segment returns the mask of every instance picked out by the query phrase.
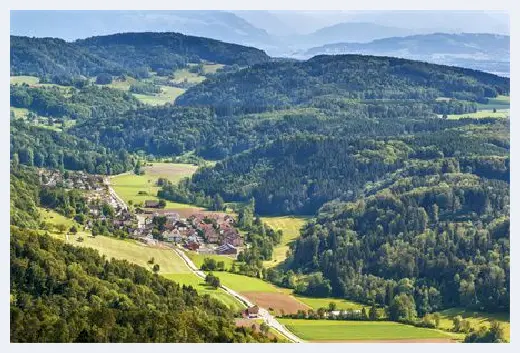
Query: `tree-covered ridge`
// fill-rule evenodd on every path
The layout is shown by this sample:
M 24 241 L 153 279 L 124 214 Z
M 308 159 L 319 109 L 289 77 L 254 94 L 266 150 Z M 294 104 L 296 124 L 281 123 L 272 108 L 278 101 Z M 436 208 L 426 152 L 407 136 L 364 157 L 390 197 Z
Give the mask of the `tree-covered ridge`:
M 271 59 L 262 51 L 255 48 L 221 42 L 217 40 L 199 37 L 187 36 L 177 33 L 126 33 L 106 36 L 93 37 L 73 42 L 68 42 L 55 38 L 34 38 L 15 36 L 11 36 L 11 75 L 30 75 L 53 80 L 57 77 L 97 76 L 101 74 L 120 75 L 126 74 L 136 77 L 148 74 L 148 70 L 171 72 L 179 68 L 186 67 L 187 63 L 197 63 L 203 60 L 231 65 L 235 64 L 242 66 L 265 62 Z
M 109 260 L 99 255 L 96 250 L 71 246 L 45 235 L 39 235 L 35 232 L 11 227 L 11 342 L 207 342 L 268 342 L 266 337 L 235 325 L 232 312 L 218 301 L 207 296 L 199 296 L 192 287 L 181 287 L 174 282 L 153 274 L 146 269 L 121 260 Z
M 10 158 L 23 165 L 59 169 L 82 170 L 92 174 L 120 174 L 130 169 L 135 165 L 135 161 L 126 150 L 112 151 L 82 138 L 78 138 L 65 132 L 60 132 L 40 127 L 28 126 L 24 121 L 11 121 L 10 132 Z
M 10 224 L 15 226 L 24 228 L 37 229 L 39 225 L 40 216 L 38 211 L 39 201 L 39 181 L 37 175 L 27 168 L 16 165 L 16 160 L 10 168 Z
M 422 125 L 412 121 L 404 121 L 402 127 L 410 129 L 413 125 L 418 130 L 413 134 L 384 137 L 384 128 L 380 137 L 371 137 L 370 133 L 350 136 L 340 128 L 326 137 L 308 133 L 292 136 L 283 136 L 269 143 L 221 161 L 214 168 L 203 168 L 179 186 L 169 186 L 165 193 L 170 199 L 187 200 L 190 192 L 200 196 L 213 196 L 217 193 L 229 201 L 243 201 L 255 197 L 256 212 L 263 214 L 314 214 L 325 202 L 338 198 L 349 201 L 368 192 L 377 190 L 402 177 L 455 172 L 471 173 L 483 177 L 509 181 L 509 143 L 507 138 L 508 122 L 495 120 L 481 121 L 469 120 L 438 124 L 439 119 L 427 119 Z M 396 120 L 395 128 L 401 128 Z
M 203 60 L 230 65 L 248 66 L 269 61 L 270 59 L 264 51 L 256 48 L 239 45 L 208 38 L 184 35 L 179 33 L 165 33 L 147 32 L 143 33 L 126 33 L 103 36 L 92 37 L 82 40 L 78 40 L 74 43 L 102 57 L 110 59 L 116 62 L 122 62 L 129 67 L 140 65 L 149 67 L 155 71 L 159 69 L 174 69 L 179 66 L 185 66 L 188 62 L 195 63 Z M 180 59 L 180 65 L 175 61 Z
M 388 99 L 392 100 L 433 101 L 439 97 L 448 97 L 463 100 L 484 102 L 489 97 L 494 97 L 498 94 L 509 94 L 509 79 L 473 70 L 431 64 L 396 58 L 353 55 L 339 55 L 337 56 L 318 56 L 303 62 L 274 62 L 257 65 L 223 76 L 214 77 L 190 89 L 176 101 L 180 105 L 203 106 L 212 106 L 221 114 L 227 115 L 239 112 L 258 112 L 300 105 L 308 105 L 323 96 L 341 97 L 341 99 L 368 100 Z
M 64 94 L 63 89 L 56 87 L 30 87 L 26 85 L 10 85 L 10 102 L 12 107 L 21 108 L 25 108 L 42 116 L 61 118 L 79 119 L 100 118 L 111 118 L 124 113 L 130 109 L 134 109 L 142 105 L 136 98 L 129 93 L 107 87 L 99 87 L 92 85 L 88 85 L 79 89 L 71 87 Z
M 348 298 L 391 306 L 395 295 L 404 294 L 412 298 L 420 315 L 446 307 L 461 306 L 483 310 L 509 310 L 509 184 L 503 181 L 480 178 L 474 175 L 457 173 L 441 175 L 403 178 L 372 196 L 338 207 L 333 212 L 319 216 L 316 222 L 307 226 L 293 248 L 294 252 L 289 261 L 289 267 L 309 273 L 323 273 L 322 283 L 302 284 L 300 291 L 309 294 L 325 291 Z

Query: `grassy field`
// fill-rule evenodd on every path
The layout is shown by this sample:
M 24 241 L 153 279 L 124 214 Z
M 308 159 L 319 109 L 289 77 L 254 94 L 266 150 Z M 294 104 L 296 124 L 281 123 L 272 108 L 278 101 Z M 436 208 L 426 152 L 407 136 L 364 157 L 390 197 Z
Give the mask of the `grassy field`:
M 279 291 L 275 286 L 267 282 L 257 278 L 244 276 L 230 273 L 226 272 L 219 272 L 217 276 L 219 277 L 223 285 L 232 289 L 239 292 L 257 291 L 266 292 L 275 292 Z
M 39 83 L 39 79 L 38 77 L 30 76 L 11 76 L 10 79 L 10 84 L 16 85 L 17 84 L 21 84 L 36 85 Z
M 337 310 L 347 310 L 352 309 L 350 310 L 362 309 L 363 305 L 355 302 L 343 299 L 331 298 L 316 298 L 304 297 L 296 295 L 294 297 L 312 308 L 316 310 L 320 308 L 328 308 L 330 302 L 336 303 Z
M 175 183 L 182 178 L 192 175 L 198 167 L 185 164 L 161 163 L 153 163 L 153 165 L 144 167 L 145 175 L 123 174 L 111 177 L 110 182 L 115 192 L 126 202 L 132 200 L 134 204 L 142 202 L 146 200 L 157 200 L 157 192 L 160 188 L 156 185 L 156 181 L 161 177 L 166 178 Z M 167 201 L 166 208 L 188 208 L 193 206 Z M 144 191 L 148 195 L 138 195 L 139 191 Z
M 174 281 L 175 281 L 181 285 L 191 286 L 201 295 L 207 294 L 214 298 L 219 300 L 227 306 L 232 309 L 236 311 L 244 309 L 245 307 L 242 303 L 237 300 L 229 295 L 221 289 L 215 289 L 206 285 L 204 281 L 192 273 L 188 274 L 166 274 L 163 276 Z
M 491 321 L 496 320 L 502 324 L 506 333 L 506 339 L 510 341 L 510 315 L 506 313 L 487 313 L 464 309 L 462 308 L 452 308 L 440 312 L 441 316 L 440 329 L 449 330 L 453 328 L 453 318 L 459 315 L 470 322 L 472 327 L 476 329 L 482 326 L 486 327 L 490 326 Z
M 14 113 L 15 118 L 23 118 L 27 116 L 29 112 L 30 111 L 26 108 L 22 108 L 10 107 L 10 111 Z
M 150 247 L 141 244 L 134 240 L 123 240 L 115 238 L 102 236 L 93 237 L 84 232 L 78 232 L 78 235 L 69 235 L 68 238 L 64 235 L 54 235 L 76 246 L 89 247 L 98 250 L 101 255 L 105 255 L 108 258 L 125 259 L 130 262 L 143 267 L 151 269 L 152 265 L 148 264 L 149 259 L 154 258 L 154 263 L 160 266 L 159 274 L 190 274 L 191 272 L 184 262 L 173 250 Z M 83 241 L 78 241 L 78 237 L 82 237 Z
M 206 78 L 205 76 L 197 74 L 198 73 L 191 73 L 187 68 L 185 69 L 176 70 L 174 74 L 173 82 L 177 83 L 181 83 L 185 82 L 189 83 L 193 83 L 197 84 L 203 82 Z
M 312 341 L 366 341 L 389 340 L 409 340 L 432 339 L 454 339 L 456 336 L 437 330 L 427 329 L 404 325 L 394 322 L 373 322 L 351 321 L 315 320 L 279 319 L 279 321 L 294 333 L 305 340 Z
M 284 217 L 262 217 L 262 220 L 275 230 L 281 229 L 283 232 L 283 236 L 280 244 L 275 247 L 273 253 L 273 260 L 264 262 L 264 267 L 272 267 L 285 260 L 287 251 L 289 250 L 289 244 L 299 236 L 299 232 L 306 222 L 308 218 L 302 217 L 295 217 L 288 216 Z
M 169 103 L 173 104 L 176 98 L 185 92 L 185 89 L 176 87 L 166 86 L 161 86 L 161 93 L 152 95 L 148 95 L 138 94 L 133 93 L 134 96 L 143 103 L 146 104 L 155 106 L 168 104 Z
M 228 256 L 222 255 L 204 255 L 198 254 L 192 251 L 187 251 L 186 253 L 188 257 L 192 260 L 195 265 L 199 268 L 203 265 L 205 257 L 206 258 L 210 258 L 214 259 L 218 262 L 219 261 L 224 261 L 225 265 L 225 269 L 227 270 L 231 269 L 234 259 Z
M 212 74 L 216 73 L 217 70 L 225 66 L 221 64 L 204 64 L 203 67 L 205 73 L 209 73 Z
M 510 113 L 509 109 L 500 109 L 495 112 L 491 111 L 493 110 L 485 109 L 487 110 L 480 110 L 474 113 L 458 114 L 448 115 L 448 119 L 472 118 L 486 118 L 490 117 L 495 118 L 507 118 L 510 114 Z

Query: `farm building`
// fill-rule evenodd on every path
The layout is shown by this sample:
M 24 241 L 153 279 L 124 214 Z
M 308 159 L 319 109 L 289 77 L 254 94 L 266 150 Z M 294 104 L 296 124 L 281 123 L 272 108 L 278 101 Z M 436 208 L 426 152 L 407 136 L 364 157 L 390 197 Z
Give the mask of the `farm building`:
M 150 208 L 155 208 L 159 207 L 159 201 L 155 200 L 145 200 L 145 207 Z
M 257 318 L 259 313 L 259 307 L 256 305 L 243 310 L 243 316 L 247 318 Z
M 216 252 L 217 254 L 222 255 L 236 255 L 238 252 L 237 248 L 232 245 L 228 244 L 224 244 L 224 245 L 217 247 Z

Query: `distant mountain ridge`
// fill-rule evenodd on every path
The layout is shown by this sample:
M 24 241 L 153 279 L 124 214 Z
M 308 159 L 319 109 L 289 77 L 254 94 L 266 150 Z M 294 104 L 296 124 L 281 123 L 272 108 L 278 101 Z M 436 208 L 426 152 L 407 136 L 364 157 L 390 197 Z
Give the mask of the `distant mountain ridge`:
M 11 36 L 11 75 L 32 75 L 40 77 L 47 75 L 53 76 L 57 75 L 74 76 L 80 75 L 93 76 L 103 73 L 115 75 L 126 74 L 137 74 L 138 70 L 146 70 L 150 68 L 155 71 L 159 69 L 172 70 L 183 67 L 188 63 L 194 63 L 204 60 L 229 65 L 236 64 L 242 66 L 251 65 L 268 61 L 270 57 L 262 50 L 250 47 L 227 43 L 213 39 L 185 35 L 177 33 L 126 33 L 104 36 L 92 37 L 70 43 L 58 38 L 35 38 Z
M 336 43 L 312 48 L 306 51 L 304 55 L 308 57 L 316 55 L 359 54 L 400 57 L 431 62 L 440 64 L 460 66 L 501 74 L 509 75 L 510 37 L 506 35 L 465 33 L 460 34 L 438 33 L 400 37 L 394 37 L 375 40 L 368 43 Z

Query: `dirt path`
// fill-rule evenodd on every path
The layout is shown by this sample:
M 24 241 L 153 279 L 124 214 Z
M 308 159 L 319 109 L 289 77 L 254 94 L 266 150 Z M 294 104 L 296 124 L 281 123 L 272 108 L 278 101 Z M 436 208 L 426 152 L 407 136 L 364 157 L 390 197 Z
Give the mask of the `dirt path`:
M 265 321 L 267 325 L 275 329 L 291 341 L 297 343 L 301 343 L 305 342 L 295 335 L 273 317 L 267 310 L 263 308 L 259 308 L 259 317 Z M 172 248 L 185 262 L 188 267 L 199 277 L 205 279 L 206 276 L 204 272 L 198 269 L 196 265 L 189 259 L 185 253 L 177 248 Z M 250 300 L 231 289 L 225 286 L 221 286 L 223 290 L 243 303 L 248 307 L 250 307 L 254 305 Z

